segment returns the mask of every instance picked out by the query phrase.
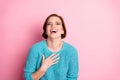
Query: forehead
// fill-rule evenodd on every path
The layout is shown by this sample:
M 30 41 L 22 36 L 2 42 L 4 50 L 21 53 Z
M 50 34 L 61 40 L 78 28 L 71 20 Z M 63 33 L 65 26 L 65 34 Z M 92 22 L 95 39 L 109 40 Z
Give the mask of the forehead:
M 62 22 L 60 18 L 56 16 L 51 16 L 48 20 L 48 22 Z

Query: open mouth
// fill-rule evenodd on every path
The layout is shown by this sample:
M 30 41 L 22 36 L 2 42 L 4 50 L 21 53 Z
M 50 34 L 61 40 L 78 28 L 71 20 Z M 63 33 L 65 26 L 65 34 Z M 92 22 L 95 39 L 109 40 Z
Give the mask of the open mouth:
M 49 32 L 53 33 L 57 33 L 57 30 L 52 30 Z

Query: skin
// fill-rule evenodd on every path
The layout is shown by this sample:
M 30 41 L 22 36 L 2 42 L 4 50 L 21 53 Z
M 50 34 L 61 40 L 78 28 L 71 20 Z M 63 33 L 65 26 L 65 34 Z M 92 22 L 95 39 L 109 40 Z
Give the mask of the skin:
M 58 52 L 61 48 L 63 44 L 63 42 L 61 38 L 61 34 L 65 33 L 64 32 L 61 20 L 60 21 L 59 17 L 53 16 L 49 18 L 47 24 L 46 33 L 48 36 L 46 40 L 49 51 L 50 50 L 53 52 Z M 34 73 L 33 72 L 32 77 L 34 80 L 38 80 L 44 75 L 48 68 L 55 64 L 57 64 L 57 62 L 58 62 L 60 58 L 59 55 L 54 53 L 55 54 L 51 54 L 47 59 L 46 57 L 46 60 L 44 55 L 42 55 L 42 64 L 40 68 Z M 57 31 L 55 33 L 51 31 Z

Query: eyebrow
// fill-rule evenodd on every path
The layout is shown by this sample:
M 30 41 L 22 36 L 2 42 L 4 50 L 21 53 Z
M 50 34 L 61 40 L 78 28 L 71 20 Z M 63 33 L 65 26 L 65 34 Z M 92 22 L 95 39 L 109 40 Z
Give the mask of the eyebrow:
M 63 23 L 60 21 L 54 21 L 57 23 Z M 46 22 L 49 23 L 53 23 L 50 21 Z

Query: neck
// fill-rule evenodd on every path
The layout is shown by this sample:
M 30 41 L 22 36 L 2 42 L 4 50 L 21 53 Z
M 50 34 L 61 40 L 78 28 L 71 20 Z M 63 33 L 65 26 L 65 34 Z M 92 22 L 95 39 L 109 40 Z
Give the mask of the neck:
M 62 39 L 47 39 L 47 44 L 49 49 L 53 52 L 57 52 L 61 49 L 62 45 L 63 44 Z

